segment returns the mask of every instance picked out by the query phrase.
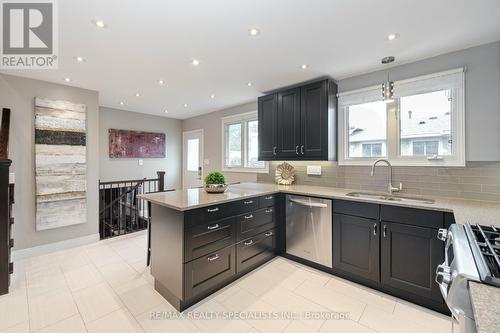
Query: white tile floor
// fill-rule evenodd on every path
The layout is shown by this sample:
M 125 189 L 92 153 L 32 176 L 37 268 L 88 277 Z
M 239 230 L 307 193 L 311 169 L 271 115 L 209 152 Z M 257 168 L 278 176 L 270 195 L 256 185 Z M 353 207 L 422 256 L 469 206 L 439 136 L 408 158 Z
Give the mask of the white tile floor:
M 281 258 L 277 258 L 194 306 L 183 314 L 192 318 L 164 319 L 152 319 L 152 314 L 163 316 L 177 313 L 153 288 L 153 279 L 145 265 L 146 234 L 139 233 L 127 238 L 118 238 L 16 262 L 11 293 L 0 297 L 0 333 L 27 332 L 60 333 L 83 332 L 122 332 L 232 332 L 271 333 L 284 332 L 406 332 L 451 332 L 451 324 L 447 317 L 398 299 Z M 349 319 L 326 319 L 320 315 L 333 312 L 348 313 Z M 207 320 L 206 316 L 224 315 L 229 313 L 247 317 L 238 319 L 214 318 Z M 256 315 L 276 316 L 281 313 L 286 316 L 267 320 L 258 319 Z M 304 318 L 308 313 L 320 316 L 312 318 Z

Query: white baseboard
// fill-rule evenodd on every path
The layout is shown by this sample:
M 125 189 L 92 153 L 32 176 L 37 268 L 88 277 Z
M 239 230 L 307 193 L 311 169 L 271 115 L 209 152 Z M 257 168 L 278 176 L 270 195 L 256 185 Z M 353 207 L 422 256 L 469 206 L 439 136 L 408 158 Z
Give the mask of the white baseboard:
M 17 250 L 12 251 L 12 258 L 14 262 L 20 260 L 54 252 L 67 249 L 89 244 L 99 241 L 100 237 L 99 233 L 90 235 L 62 241 L 53 243 L 46 244 L 29 248 Z

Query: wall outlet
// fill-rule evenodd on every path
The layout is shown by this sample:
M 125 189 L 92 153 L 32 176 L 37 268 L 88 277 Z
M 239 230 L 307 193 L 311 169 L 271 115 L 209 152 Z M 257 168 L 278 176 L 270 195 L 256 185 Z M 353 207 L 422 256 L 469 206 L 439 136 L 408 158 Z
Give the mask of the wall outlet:
M 321 166 L 307 166 L 307 175 L 311 175 L 320 176 L 322 174 L 322 170 Z
M 143 160 L 141 159 L 138 160 L 138 165 L 141 166 L 143 165 Z

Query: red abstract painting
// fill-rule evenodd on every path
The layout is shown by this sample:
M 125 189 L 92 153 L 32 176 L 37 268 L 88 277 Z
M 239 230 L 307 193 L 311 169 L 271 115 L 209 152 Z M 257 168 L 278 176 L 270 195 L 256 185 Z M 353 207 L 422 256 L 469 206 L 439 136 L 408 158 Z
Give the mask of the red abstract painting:
M 109 129 L 109 158 L 165 158 L 165 133 L 158 133 L 135 131 L 127 130 Z

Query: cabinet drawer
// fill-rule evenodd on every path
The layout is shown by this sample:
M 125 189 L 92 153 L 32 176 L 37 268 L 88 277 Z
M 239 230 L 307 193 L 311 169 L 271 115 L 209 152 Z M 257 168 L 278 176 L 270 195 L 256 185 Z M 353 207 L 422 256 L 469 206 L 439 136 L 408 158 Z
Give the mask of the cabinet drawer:
M 348 215 L 356 216 L 373 219 L 379 219 L 379 205 L 377 204 L 365 203 L 353 201 L 341 200 L 333 200 L 332 205 L 332 212 L 337 213 Z
M 253 198 L 249 198 L 247 199 L 234 202 L 234 206 L 235 210 L 234 209 L 235 215 L 249 212 L 257 210 L 259 207 L 259 200 L 258 196 Z
M 189 299 L 198 295 L 216 288 L 230 278 L 236 273 L 235 246 L 233 245 L 202 257 L 185 264 L 185 299 Z
M 190 228 L 195 226 L 213 221 L 221 220 L 222 219 L 233 216 L 237 214 L 236 212 L 234 203 L 226 203 L 224 204 L 216 205 L 185 211 L 185 222 L 186 228 Z
M 270 207 L 274 206 L 275 202 L 275 195 L 273 194 L 271 195 L 266 195 L 259 198 L 259 208 L 263 208 Z
M 240 241 L 249 237 L 254 236 L 262 232 L 275 226 L 275 211 L 274 207 L 269 207 L 257 211 L 241 215 L 237 217 L 236 225 L 238 229 L 237 232 L 237 240 Z
M 236 248 L 237 254 L 237 271 L 238 273 L 255 267 L 274 256 L 276 240 L 275 229 L 272 229 L 255 236 L 244 240 L 237 244 Z
M 186 262 L 234 244 L 236 240 L 235 235 L 235 228 L 234 217 L 212 222 L 191 228 L 185 230 L 185 249 L 184 262 Z
M 412 225 L 423 227 L 438 228 L 442 228 L 444 225 L 444 213 L 442 212 L 427 210 L 394 206 L 381 205 L 381 221 L 395 222 L 403 224 Z

